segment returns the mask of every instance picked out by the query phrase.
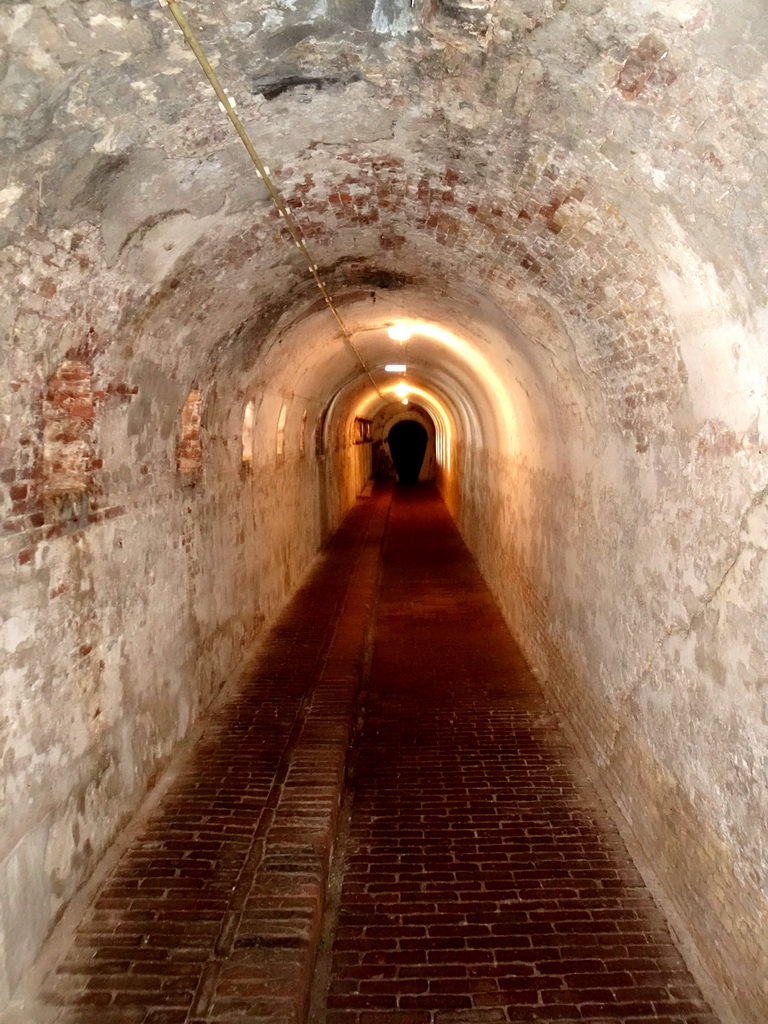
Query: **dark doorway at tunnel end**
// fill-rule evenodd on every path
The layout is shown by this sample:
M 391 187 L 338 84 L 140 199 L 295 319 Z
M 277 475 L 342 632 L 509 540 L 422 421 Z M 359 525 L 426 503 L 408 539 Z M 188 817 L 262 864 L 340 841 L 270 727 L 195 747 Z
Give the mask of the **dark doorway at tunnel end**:
M 399 481 L 403 484 L 409 485 L 417 483 L 428 443 L 428 434 L 424 427 L 418 422 L 411 420 L 402 420 L 394 425 L 389 432 L 388 441 L 392 459 Z

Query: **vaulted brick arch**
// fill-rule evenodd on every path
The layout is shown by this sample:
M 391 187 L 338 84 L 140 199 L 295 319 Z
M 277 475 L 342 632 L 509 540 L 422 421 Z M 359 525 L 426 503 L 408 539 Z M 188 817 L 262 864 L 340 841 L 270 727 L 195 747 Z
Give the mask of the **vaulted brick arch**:
M 352 444 L 355 418 L 373 419 L 387 395 L 386 362 L 402 357 L 441 438 L 439 487 L 531 664 L 582 740 L 726 1001 L 744 1024 L 766 1019 L 766 841 L 765 550 L 767 351 L 765 14 L 761 0 L 673 0 L 657 5 L 615 0 L 470 0 L 183 4 L 300 227 L 359 353 L 345 343 L 293 241 L 191 58 L 166 7 L 143 0 L 44 0 L 3 6 L 0 231 L 5 331 L 0 412 L 3 543 L 8 573 L 0 604 L 4 622 L 0 742 L 6 767 L 0 825 L 0 890 L 30 894 L 2 905 L 3 951 L 0 994 L 15 990 L 54 922 L 168 759 L 231 674 L 238 672 L 370 476 L 370 444 Z M 416 326 L 408 343 L 393 342 L 386 329 L 403 321 Z M 244 449 L 243 411 L 253 402 L 253 436 Z M 276 457 L 278 419 L 285 408 L 283 455 Z

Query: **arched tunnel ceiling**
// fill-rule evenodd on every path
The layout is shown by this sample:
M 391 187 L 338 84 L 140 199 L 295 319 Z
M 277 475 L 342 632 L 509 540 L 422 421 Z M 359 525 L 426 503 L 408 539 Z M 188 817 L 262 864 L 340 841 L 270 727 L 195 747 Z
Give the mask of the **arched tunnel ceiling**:
M 16 984 L 62 909 L 169 754 L 273 620 L 370 476 L 373 452 L 354 416 L 387 408 L 388 323 L 415 322 L 404 360 L 421 404 L 455 443 L 435 445 L 440 491 L 531 664 L 563 707 L 691 925 L 695 940 L 757 1024 L 765 1022 L 765 820 L 767 492 L 765 445 L 768 380 L 765 186 L 768 155 L 768 16 L 764 0 L 189 0 L 182 5 L 300 226 L 367 368 L 347 344 L 166 6 L 154 0 L 8 0 L 0 5 L 0 309 L 6 387 L 0 387 L 0 454 L 7 563 L 2 648 L 11 666 L 0 723 L 10 742 L 0 861 L 2 906 L 0 996 Z M 46 884 L 19 885 L 17 864 L 52 864 Z
M 333 294 L 424 296 L 443 306 L 445 321 L 480 302 L 485 316 L 527 340 L 529 360 L 543 359 L 582 379 L 594 402 L 643 447 L 680 403 L 687 376 L 674 318 L 717 314 L 744 320 L 764 303 L 765 259 L 760 186 L 766 159 L 766 18 L 759 1 L 729 4 L 727 14 L 708 0 L 671 0 L 667 3 L 535 0 L 524 5 L 506 0 L 236 2 L 193 0 L 184 7 L 299 223 Z M 68 352 L 86 350 L 120 375 L 122 364 L 148 359 L 182 382 L 193 382 L 237 361 L 252 365 L 274 330 L 315 301 L 306 269 L 167 10 L 151 0 L 64 2 L 7 5 L 0 14 L 4 45 L 2 119 L 4 244 L 8 278 L 21 283 L 4 315 L 19 345 L 43 349 L 44 373 Z M 404 303 L 404 314 L 424 317 L 424 311 Z
M 327 443 L 334 431 L 344 431 L 352 416 L 372 417 L 382 403 L 401 400 L 406 394 L 395 394 L 393 388 L 403 385 L 427 403 L 440 420 L 449 421 L 464 441 L 504 451 L 525 450 L 545 457 L 557 426 L 541 383 L 548 369 L 536 364 L 536 349 L 508 323 L 506 331 L 482 319 L 480 308 L 462 308 L 461 295 L 454 296 L 449 311 L 444 303 L 425 293 L 406 288 L 391 295 L 372 290 L 359 295 L 341 294 L 341 305 L 356 350 L 345 344 L 326 310 L 316 308 L 297 323 L 292 319 L 253 370 L 254 375 L 265 376 L 284 392 L 306 397 L 319 393 L 328 396 L 328 416 L 323 425 Z M 432 313 L 443 323 L 403 317 L 409 307 Z M 406 329 L 407 340 L 398 341 L 388 335 L 391 324 Z M 387 372 L 387 364 L 406 365 L 405 373 Z

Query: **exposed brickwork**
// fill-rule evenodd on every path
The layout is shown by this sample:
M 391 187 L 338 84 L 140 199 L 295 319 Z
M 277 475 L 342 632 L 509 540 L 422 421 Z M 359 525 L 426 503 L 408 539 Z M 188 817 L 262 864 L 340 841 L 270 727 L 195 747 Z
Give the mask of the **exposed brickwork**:
M 762 1024 L 768 1005 L 768 980 L 762 967 L 768 955 L 768 934 L 765 929 L 765 897 L 755 879 L 739 878 L 732 870 L 732 850 L 720 835 L 701 820 L 697 800 L 672 772 L 663 771 L 654 755 L 652 727 L 646 726 L 646 737 L 636 738 L 630 723 L 638 680 L 657 677 L 658 668 L 649 669 L 653 657 L 641 664 L 635 676 L 622 677 L 624 692 L 618 707 L 611 707 L 613 680 L 586 672 L 582 658 L 573 654 L 591 633 L 582 623 L 574 635 L 558 628 L 557 606 L 560 595 L 537 589 L 533 565 L 523 570 L 509 558 L 497 578 L 505 582 L 497 591 L 506 617 L 530 662 L 546 682 L 547 691 L 573 727 L 590 761 L 599 766 L 600 776 L 627 821 L 635 842 L 679 916 L 677 920 L 699 951 L 711 951 L 733 942 L 733 955 L 727 967 L 716 959 L 709 959 L 708 968 L 717 987 L 746 1009 L 738 1019 Z M 463 520 L 485 572 L 493 576 L 501 545 L 499 537 L 481 535 L 471 524 L 472 514 Z M 749 839 L 762 834 L 748 829 Z
M 353 292 L 417 315 L 424 309 L 485 346 L 520 401 L 519 439 L 534 475 L 514 473 L 504 487 L 496 452 L 455 458 L 464 476 L 445 483 L 471 509 L 506 609 L 514 608 L 524 578 L 545 655 L 567 705 L 595 726 L 594 747 L 612 762 L 615 795 L 634 805 L 636 829 L 675 866 L 668 876 L 744 1021 L 768 1020 L 766 904 L 768 792 L 764 772 L 768 654 L 760 625 L 768 614 L 760 530 L 741 516 L 766 485 L 766 170 L 768 93 L 761 54 L 765 0 L 628 5 L 620 0 L 367 0 L 356 3 L 265 3 L 189 3 L 191 21 L 311 242 L 313 256 L 342 305 Z M 50 927 L 156 772 L 286 597 L 365 473 L 344 475 L 345 458 L 331 442 L 321 468 L 290 466 L 291 427 L 281 465 L 274 458 L 274 422 L 254 446 L 254 472 L 240 472 L 238 410 L 247 395 L 298 391 L 315 418 L 345 383 L 344 359 L 291 333 L 317 292 L 163 3 L 38 0 L 0 6 L 3 90 L 0 144 L 7 166 L 0 194 L 4 351 L 0 400 L 1 630 L 0 746 L 5 769 L 0 807 L 0 882 L 14 907 L 2 909 L 0 1001 L 14 988 Z M 49 375 L 67 359 L 90 367 L 96 412 L 86 486 L 75 498 L 43 498 L 42 404 Z M 206 395 L 205 489 L 176 469 L 179 409 L 193 380 Z M 712 854 L 719 864 L 715 913 L 690 894 L 690 843 L 698 844 L 703 879 Z M 467 423 L 493 408 L 467 377 Z M 274 101 L 254 92 L 254 76 L 272 76 Z M 435 382 L 448 386 L 454 370 L 435 360 Z M 634 792 L 641 762 L 652 799 Z M 315 338 L 334 327 L 323 309 Z M 28 865 L 31 884 L 17 885 L 19 865 Z
M 323 179 L 291 164 L 274 173 L 294 210 L 295 216 L 336 293 L 359 283 L 366 284 L 384 275 L 399 283 L 453 280 L 487 291 L 503 308 L 514 309 L 528 290 L 544 295 L 569 327 L 582 367 L 619 426 L 632 433 L 642 449 L 650 435 L 665 427 L 668 418 L 658 410 L 674 408 L 686 379 L 671 318 L 667 312 L 653 263 L 612 204 L 591 186 L 587 166 L 577 157 L 544 138 L 510 149 L 508 140 L 491 161 L 480 199 L 476 179 L 450 163 L 415 167 L 394 154 L 367 155 L 351 151 L 337 153 Z M 261 241 L 261 230 L 236 245 L 229 239 L 218 259 L 236 269 L 245 268 Z M 190 286 L 202 296 L 207 288 L 207 266 L 190 266 Z M 334 261 L 363 230 L 368 240 L 355 260 Z M 169 303 L 180 308 L 171 316 L 182 316 L 185 299 L 180 295 Z M 280 230 L 285 244 L 290 242 L 284 229 Z
M 94 354 L 87 344 L 72 349 L 53 375 L 44 383 L 31 379 L 14 381 L 12 390 L 15 396 L 29 405 L 13 419 L 13 428 L 2 438 L 7 450 L 0 481 L 5 486 L 0 494 L 3 539 L 12 543 L 9 547 L 20 565 L 33 564 L 37 546 L 42 542 L 80 533 L 89 526 L 125 515 L 125 506 L 104 493 L 102 474 L 103 463 L 98 444 L 99 413 L 108 405 L 128 405 L 138 393 L 138 388 L 121 381 L 100 382 L 87 360 Z
M 666 925 L 605 811 L 575 766 L 574 757 L 540 691 L 529 676 L 495 606 L 439 501 L 415 491 L 395 503 L 387 542 L 367 713 L 356 771 L 356 788 L 325 1024 L 428 1024 L 432 1022 L 589 1022 L 604 1024 L 717 1024 L 673 944 Z
M 326 1024 L 577 1021 L 607 1024 L 718 1024 L 699 994 L 614 827 L 574 765 L 574 759 L 441 504 L 434 493 L 420 489 L 398 498 L 387 540 L 365 728 L 355 769 L 355 799 Z M 105 885 L 49 987 L 49 999 L 77 1024 L 200 1024 L 248 1019 L 300 1024 L 306 1012 L 371 601 L 387 507 L 386 494 L 359 505 L 319 570 L 272 634 L 256 679 L 214 717 L 193 758 Z
M 80 494 L 86 490 L 90 455 L 90 436 L 95 413 L 90 370 L 82 361 L 65 361 L 48 382 L 43 407 L 43 491 L 47 497 L 61 497 Z
M 245 1014 L 298 1024 L 304 1015 L 320 925 L 324 891 L 359 680 L 358 674 L 389 497 L 384 491 L 358 507 L 336 538 L 324 563 L 272 632 L 254 680 L 215 716 L 195 752 L 160 807 L 117 866 L 78 931 L 73 949 L 49 983 L 49 999 L 80 1024 L 174 1024 L 178 1021 L 229 1021 Z

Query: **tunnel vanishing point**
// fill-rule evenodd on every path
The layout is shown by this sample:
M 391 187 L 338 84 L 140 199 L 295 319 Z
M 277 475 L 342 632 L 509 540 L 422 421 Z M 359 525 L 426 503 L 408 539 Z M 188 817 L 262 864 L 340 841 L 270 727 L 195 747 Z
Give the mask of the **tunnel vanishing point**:
M 0 911 L 0 1006 L 19 988 L 59 919 L 225 683 L 247 671 L 262 639 L 370 478 L 393 424 L 414 418 L 429 430 L 427 466 L 543 691 L 573 730 L 694 954 L 736 1024 L 768 1022 L 768 100 L 768 9 L 760 0 L 188 0 L 186 14 L 299 229 L 347 333 L 346 337 L 165 4 L 152 0 L 38 0 L 0 5 L 0 184 L 3 344 L 0 433 L 2 495 Z

